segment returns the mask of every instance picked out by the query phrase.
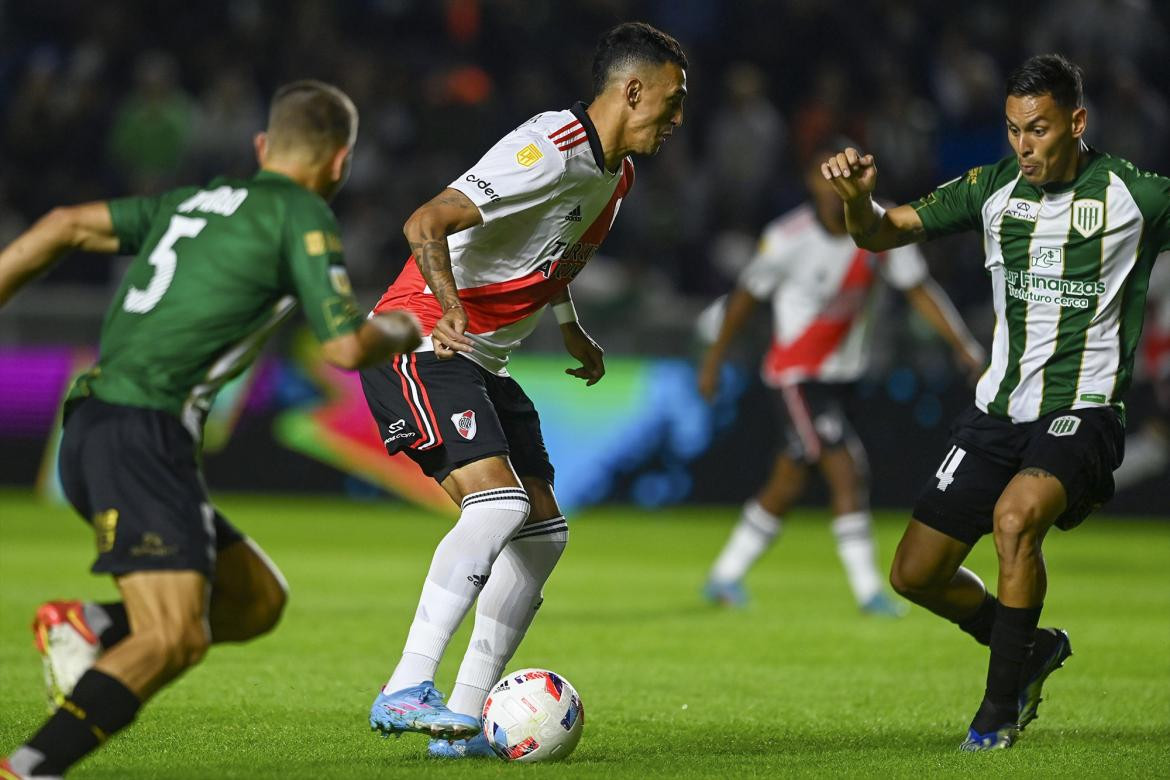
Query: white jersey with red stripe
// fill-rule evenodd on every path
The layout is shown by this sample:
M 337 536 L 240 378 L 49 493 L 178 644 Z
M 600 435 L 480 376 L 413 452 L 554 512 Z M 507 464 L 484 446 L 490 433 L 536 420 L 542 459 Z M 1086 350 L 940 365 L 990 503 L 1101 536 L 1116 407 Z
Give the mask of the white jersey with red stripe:
M 606 171 L 601 143 L 582 102 L 568 110 L 540 113 L 505 136 L 465 173 L 448 186 L 465 194 L 481 211 L 482 224 L 448 237 L 453 274 L 468 321 L 466 333 L 473 343 L 473 351 L 464 355 L 490 371 L 505 376 L 510 352 L 535 328 L 542 310 L 582 270 L 606 236 L 634 179 L 633 163 L 626 157 L 615 172 Z M 417 316 L 426 335 L 443 313 L 412 257 L 374 309 L 407 309 Z M 433 350 L 428 336 L 419 351 Z
M 867 346 L 878 276 L 902 291 L 924 282 L 928 274 L 922 254 L 912 245 L 876 254 L 857 248 L 849 235 L 833 235 L 824 228 L 811 204 L 804 204 L 767 225 L 756 254 L 740 276 L 739 285 L 758 300 L 771 299 L 773 310 L 773 344 L 763 362 L 762 377 L 767 384 L 776 387 L 807 381 L 844 382 L 859 380 L 867 365 Z

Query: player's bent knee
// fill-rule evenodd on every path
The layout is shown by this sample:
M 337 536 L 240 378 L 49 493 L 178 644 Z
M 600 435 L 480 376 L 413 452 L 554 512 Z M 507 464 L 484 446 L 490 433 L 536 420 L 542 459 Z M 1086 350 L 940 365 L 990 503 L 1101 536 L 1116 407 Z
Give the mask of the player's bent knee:
M 1029 506 L 1013 503 L 997 505 L 994 514 L 993 532 L 998 546 L 999 540 L 1011 540 L 1020 539 L 1037 533 L 1041 528 L 1039 512 Z

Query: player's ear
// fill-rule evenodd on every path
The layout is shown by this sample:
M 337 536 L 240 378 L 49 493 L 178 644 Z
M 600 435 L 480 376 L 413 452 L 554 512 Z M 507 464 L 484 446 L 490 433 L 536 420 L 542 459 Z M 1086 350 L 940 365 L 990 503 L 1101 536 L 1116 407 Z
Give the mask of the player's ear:
M 1082 137 L 1087 127 L 1087 111 L 1083 106 L 1076 109 L 1072 112 L 1071 119 L 1072 136 L 1078 139 Z
M 630 107 L 635 107 L 642 98 L 643 84 L 641 80 L 635 77 L 631 77 L 627 82 L 625 86 L 625 97 L 627 102 Z
M 351 147 L 347 145 L 338 149 L 333 155 L 330 161 L 330 172 L 332 181 L 342 181 L 348 176 Z
M 268 142 L 267 132 L 258 132 L 254 135 L 253 142 L 257 160 L 261 167 L 264 165 L 267 154 Z

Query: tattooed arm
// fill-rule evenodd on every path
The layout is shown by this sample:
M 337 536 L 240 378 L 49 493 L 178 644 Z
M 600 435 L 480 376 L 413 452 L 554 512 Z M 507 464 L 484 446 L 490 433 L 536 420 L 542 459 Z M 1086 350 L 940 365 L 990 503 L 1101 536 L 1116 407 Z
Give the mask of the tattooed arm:
M 404 232 L 421 273 L 444 312 L 431 334 L 436 357 L 449 358 L 457 351 L 471 352 L 471 342 L 464 334 L 467 324 L 467 318 L 459 299 L 457 287 L 453 276 L 447 236 L 481 224 L 483 220 L 478 209 L 462 192 L 449 188 L 415 211 L 404 225 Z

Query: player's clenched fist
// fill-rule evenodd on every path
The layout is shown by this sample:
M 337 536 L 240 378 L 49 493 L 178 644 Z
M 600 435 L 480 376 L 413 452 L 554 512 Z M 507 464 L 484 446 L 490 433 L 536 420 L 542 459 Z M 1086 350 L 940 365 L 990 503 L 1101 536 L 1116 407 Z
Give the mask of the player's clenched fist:
M 876 185 L 876 167 L 873 155 L 861 155 L 857 149 L 849 147 L 824 161 L 821 167 L 822 174 L 832 185 L 837 194 L 846 202 L 871 195 Z

